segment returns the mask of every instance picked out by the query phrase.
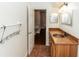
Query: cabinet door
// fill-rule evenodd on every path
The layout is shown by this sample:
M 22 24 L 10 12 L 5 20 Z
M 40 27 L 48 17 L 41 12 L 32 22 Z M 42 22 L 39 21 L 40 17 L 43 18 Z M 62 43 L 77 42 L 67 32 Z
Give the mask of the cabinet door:
M 70 48 L 70 57 L 76 57 L 77 55 L 77 51 L 78 47 L 77 49 L 78 45 L 71 45 Z
M 51 50 L 51 56 L 56 57 L 76 57 L 77 55 L 77 53 L 78 45 L 65 45 L 61 44 L 63 45 L 59 44 L 57 45 L 52 43 Z
M 32 9 L 30 4 L 28 8 L 27 9 L 27 13 L 28 11 L 27 16 L 28 17 L 27 19 L 28 21 L 27 22 L 28 26 L 27 24 L 28 29 L 27 27 L 28 31 L 26 32 L 28 32 L 27 36 L 28 34 L 28 43 L 27 41 L 28 45 L 28 56 L 30 54 L 34 46 L 34 33 L 35 35 L 34 30 L 34 12 L 33 7 Z
M 55 44 L 52 43 L 52 48 L 51 46 L 52 53 L 51 51 L 51 56 L 55 57 L 56 55 L 56 49 Z
M 30 52 L 31 53 L 34 46 L 34 39 L 33 41 L 34 37 L 34 35 L 35 34 L 31 33 L 27 36 L 29 36 L 29 40 L 28 43 L 29 41 L 28 48 L 28 53 L 30 56 Z
M 56 48 L 55 53 L 56 53 L 56 57 L 68 57 L 69 55 L 69 45 L 56 45 L 55 48 Z

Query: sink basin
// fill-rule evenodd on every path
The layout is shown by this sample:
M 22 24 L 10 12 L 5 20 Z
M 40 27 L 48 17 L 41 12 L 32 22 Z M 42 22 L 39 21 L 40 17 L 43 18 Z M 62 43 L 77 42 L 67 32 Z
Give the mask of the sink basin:
M 66 37 L 62 34 L 53 34 L 54 37 L 59 38 L 63 38 Z

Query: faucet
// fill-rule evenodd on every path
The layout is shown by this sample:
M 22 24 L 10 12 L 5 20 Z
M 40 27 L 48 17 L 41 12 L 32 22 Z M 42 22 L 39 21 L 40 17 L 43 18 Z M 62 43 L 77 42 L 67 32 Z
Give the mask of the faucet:
M 64 32 L 64 36 L 67 36 L 67 34 L 68 33 Z

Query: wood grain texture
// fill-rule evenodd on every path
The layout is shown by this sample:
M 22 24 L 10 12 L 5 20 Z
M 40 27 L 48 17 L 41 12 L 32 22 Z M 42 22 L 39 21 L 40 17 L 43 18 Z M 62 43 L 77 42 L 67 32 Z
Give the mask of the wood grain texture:
M 51 49 L 51 56 L 54 57 L 76 57 L 77 55 L 77 45 L 58 45 L 52 44 Z
M 59 32 L 64 33 L 64 31 L 67 35 L 68 36 L 72 39 L 69 39 L 73 41 L 73 42 L 77 42 L 78 45 L 79 43 L 79 39 L 72 35 L 66 32 L 59 28 L 49 28 L 49 32 L 52 31 L 61 31 Z
M 62 34 L 62 35 L 64 34 L 60 31 L 50 31 L 50 35 L 55 44 L 67 44 L 65 45 L 70 44 L 78 44 L 75 40 L 71 40 L 74 39 L 68 35 L 62 38 L 63 37 L 59 38 L 52 36 L 55 34 Z
M 56 45 L 56 49 L 55 47 L 56 51 L 56 57 L 68 57 L 69 55 L 69 46 L 65 45 Z
M 51 28 L 49 32 L 51 32 L 49 34 L 51 35 L 49 36 L 50 38 L 49 37 L 50 41 L 48 41 L 52 44 L 50 44 L 51 48 L 51 56 L 56 57 L 76 57 L 77 56 L 78 42 L 76 41 L 77 39 L 72 36 L 68 34 L 67 35 L 66 37 L 62 38 L 57 38 L 52 35 L 55 34 L 63 34 L 64 32 L 60 30 L 56 29 L 52 30 Z
M 70 56 L 72 57 L 76 57 L 77 56 L 78 46 L 76 45 L 71 45 L 70 48 Z
M 41 45 L 35 45 L 34 48 L 29 56 L 30 57 L 50 57 L 50 47 L 49 46 Z

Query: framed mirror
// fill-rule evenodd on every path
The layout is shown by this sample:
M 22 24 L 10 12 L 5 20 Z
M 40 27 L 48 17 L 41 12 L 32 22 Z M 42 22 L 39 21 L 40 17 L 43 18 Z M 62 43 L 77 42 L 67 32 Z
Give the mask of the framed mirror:
M 58 21 L 58 14 L 56 13 L 52 13 L 50 17 L 50 23 L 57 23 Z
M 67 25 L 72 26 L 72 11 L 67 11 L 63 12 L 60 14 L 61 24 L 63 24 Z

